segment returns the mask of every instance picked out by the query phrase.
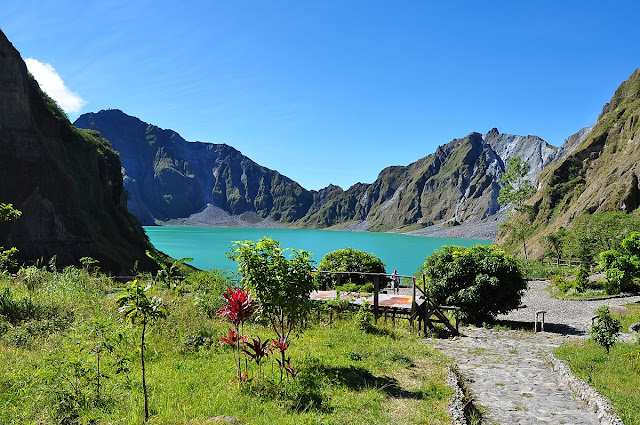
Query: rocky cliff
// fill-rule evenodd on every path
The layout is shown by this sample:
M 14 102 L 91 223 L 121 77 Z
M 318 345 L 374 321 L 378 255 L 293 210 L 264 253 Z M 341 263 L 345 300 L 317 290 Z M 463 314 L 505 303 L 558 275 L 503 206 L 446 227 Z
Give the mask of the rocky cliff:
M 502 134 L 493 129 L 485 135 L 474 133 L 439 147 L 436 152 L 407 166 L 392 166 L 381 171 L 376 181 L 370 184 L 358 183 L 345 191 L 333 184 L 319 191 L 308 191 L 292 180 L 275 171 L 259 165 L 228 145 L 185 141 L 178 133 L 151 125 L 117 110 L 104 110 L 97 113 L 83 114 L 74 124 L 79 127 L 96 130 L 111 142 L 114 149 L 120 153 L 129 208 L 144 224 L 227 225 L 288 225 L 319 228 L 343 228 L 381 231 L 422 227 L 437 223 L 473 223 L 496 214 L 500 208 L 497 201 L 504 164 L 513 156 L 521 156 L 531 165 L 531 180 L 555 157 L 557 149 L 537 137 Z
M 89 256 L 99 260 L 102 269 L 113 273 L 128 272 L 137 260 L 141 269 L 155 267 L 145 255 L 145 249 L 152 249 L 139 223 L 126 209 L 119 157 L 96 132 L 76 129 L 55 103 L 41 91 L 37 83 L 28 72 L 20 54 L 0 31 L 0 202 L 11 203 L 23 213 L 19 219 L 0 225 L 0 246 L 19 248 L 19 261 L 27 263 L 57 255 L 58 265 L 77 264 L 80 257 Z
M 640 176 L 640 69 L 638 69 L 628 79 L 619 86 L 610 102 L 606 104 L 595 125 L 584 129 L 567 139 L 561 150 L 561 157 L 540 173 L 537 185 L 538 190 L 529 203 L 535 208 L 531 231 L 532 237 L 530 243 L 534 256 L 542 255 L 544 248 L 542 241 L 545 235 L 556 230 L 560 226 L 568 226 L 575 217 L 581 214 L 609 211 L 622 210 L 639 214 L 640 198 L 639 174 Z M 499 238 L 500 243 L 509 243 L 510 235 L 506 233 Z

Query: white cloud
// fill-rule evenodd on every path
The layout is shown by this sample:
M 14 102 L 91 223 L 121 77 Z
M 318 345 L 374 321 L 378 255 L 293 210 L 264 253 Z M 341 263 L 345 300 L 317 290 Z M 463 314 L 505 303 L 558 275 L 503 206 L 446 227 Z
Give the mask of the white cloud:
M 33 58 L 28 58 L 24 60 L 28 69 L 37 81 L 44 92 L 57 102 L 60 107 L 67 113 L 73 114 L 78 113 L 87 102 L 78 95 L 70 90 L 56 71 L 53 66 L 47 63 L 43 63 Z

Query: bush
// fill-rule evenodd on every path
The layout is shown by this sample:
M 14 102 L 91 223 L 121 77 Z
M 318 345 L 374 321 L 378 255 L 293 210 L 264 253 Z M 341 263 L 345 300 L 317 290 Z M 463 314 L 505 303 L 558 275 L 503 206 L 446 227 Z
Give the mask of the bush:
M 608 354 L 611 348 L 616 342 L 619 334 L 622 328 L 621 323 L 617 320 L 611 317 L 609 309 L 607 306 L 602 306 L 597 311 L 597 317 L 596 322 L 592 325 L 590 333 L 591 338 L 600 345 L 605 348 Z
M 347 247 L 347 248 L 330 252 L 324 256 L 318 266 L 318 271 L 360 272 L 367 273 L 386 273 L 386 266 L 381 259 L 370 253 Z M 316 273 L 316 281 L 319 288 L 331 288 L 336 286 L 337 282 L 337 278 L 335 275 L 326 273 Z M 372 281 L 372 276 L 353 274 L 346 278 L 356 285 L 360 286 Z M 388 279 L 381 279 L 380 285 L 386 285 Z
M 463 320 L 477 324 L 493 321 L 497 314 L 505 313 L 518 307 L 527 284 L 515 258 L 493 246 L 476 245 L 471 248 L 452 246 L 445 246 L 439 251 L 428 257 L 419 272 L 424 273 L 428 279 L 427 294 L 436 305 L 451 305 L 460 307 Z

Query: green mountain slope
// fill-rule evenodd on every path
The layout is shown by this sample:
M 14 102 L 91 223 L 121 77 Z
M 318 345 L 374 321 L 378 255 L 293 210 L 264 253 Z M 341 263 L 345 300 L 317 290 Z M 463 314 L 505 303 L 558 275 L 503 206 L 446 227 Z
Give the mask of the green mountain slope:
M 57 255 L 58 265 L 77 264 L 80 257 L 90 256 L 100 261 L 102 269 L 116 273 L 128 272 L 137 260 L 141 269 L 156 267 L 145 255 L 145 249 L 153 249 L 138 221 L 126 211 L 119 157 L 96 132 L 80 130 L 71 125 L 66 116 L 40 89 L 37 83 L 28 72 L 20 54 L 0 31 L 0 202 L 11 203 L 23 213 L 20 219 L 0 225 L 0 245 L 18 247 L 20 262 L 32 262 Z
M 587 135 L 572 151 L 561 160 L 552 164 L 541 172 L 538 181 L 538 190 L 529 203 L 534 206 L 531 247 L 534 255 L 541 255 L 544 249 L 542 241 L 545 235 L 556 230 L 560 226 L 568 226 L 576 216 L 587 213 L 623 210 L 637 214 L 640 203 L 640 188 L 638 182 L 640 171 L 640 67 L 616 91 L 611 100 L 604 108 L 597 122 Z M 509 234 L 503 234 L 498 239 L 499 243 L 508 244 L 512 241 Z

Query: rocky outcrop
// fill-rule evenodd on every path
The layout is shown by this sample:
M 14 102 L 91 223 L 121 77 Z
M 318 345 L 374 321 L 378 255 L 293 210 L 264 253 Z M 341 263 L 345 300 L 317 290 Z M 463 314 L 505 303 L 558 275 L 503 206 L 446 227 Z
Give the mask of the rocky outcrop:
M 119 273 L 130 270 L 138 260 L 141 270 L 155 267 L 144 251 L 152 248 L 138 222 L 126 209 L 119 157 L 96 132 L 80 130 L 72 126 L 66 116 L 52 100 L 42 92 L 17 51 L 1 31 L 0 34 L 0 202 L 11 203 L 23 213 L 19 219 L 0 224 L 0 246 L 19 248 L 19 261 L 28 263 L 57 256 L 58 265 L 77 264 L 80 257 L 89 256 L 99 260 L 103 270 Z

